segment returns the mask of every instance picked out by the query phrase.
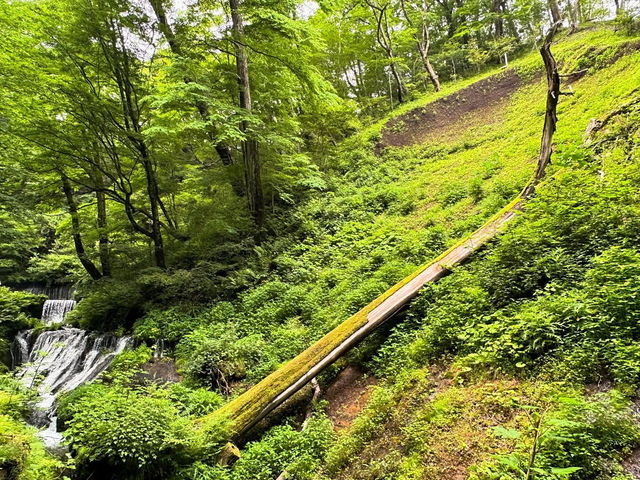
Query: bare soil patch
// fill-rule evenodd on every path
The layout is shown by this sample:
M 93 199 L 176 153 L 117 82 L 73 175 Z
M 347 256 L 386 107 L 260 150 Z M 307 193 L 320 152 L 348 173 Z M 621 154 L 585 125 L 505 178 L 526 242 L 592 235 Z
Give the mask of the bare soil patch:
M 174 360 L 167 357 L 157 359 L 153 359 L 146 363 L 142 367 L 142 372 L 137 376 L 137 380 L 143 383 L 156 383 L 160 384 L 171 383 L 176 383 L 182 380 L 182 376 L 177 371 L 176 365 Z
M 355 366 L 348 366 L 339 374 L 331 385 L 327 389 L 323 397 L 329 403 L 327 411 L 327 415 L 333 422 L 335 431 L 340 431 L 349 427 L 353 421 L 366 405 L 371 395 L 371 386 L 377 383 L 376 377 L 366 375 L 362 370 Z
M 455 93 L 396 117 L 389 121 L 382 129 L 382 142 L 376 147 L 377 151 L 389 146 L 401 147 L 422 143 L 429 138 L 455 135 L 472 125 L 480 123 L 484 124 L 491 123 L 499 118 L 500 107 L 522 84 L 521 80 L 513 69 L 481 80 Z

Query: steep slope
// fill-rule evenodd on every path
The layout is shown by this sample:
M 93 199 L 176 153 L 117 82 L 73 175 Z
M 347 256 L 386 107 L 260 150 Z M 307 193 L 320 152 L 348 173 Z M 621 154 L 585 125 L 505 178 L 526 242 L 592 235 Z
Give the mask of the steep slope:
M 637 176 L 627 163 L 636 159 L 635 134 L 616 144 L 623 126 L 597 134 L 595 151 L 582 147 L 584 131 L 592 118 L 601 118 L 635 100 L 640 69 L 634 41 L 602 30 L 580 32 L 561 41 L 554 50 L 564 71 L 589 69 L 571 80 L 575 95 L 562 100 L 555 161 L 567 170 L 550 184 L 520 220 L 489 252 L 490 261 L 477 262 L 455 274 L 441 287 L 426 289 L 403 323 L 380 350 L 372 366 L 384 382 L 351 430 L 329 449 L 322 478 L 507 478 L 499 475 L 527 470 L 527 455 L 536 444 L 541 452 L 535 465 L 541 478 L 593 478 L 609 465 L 619 465 L 620 452 L 638 440 L 638 434 L 618 393 L 584 397 L 584 384 L 615 368 L 603 357 L 574 375 L 567 375 L 575 365 L 558 359 L 568 351 L 555 323 L 538 325 L 512 319 L 534 318 L 532 313 L 518 312 L 518 308 L 543 309 L 534 299 L 526 303 L 536 293 L 548 295 L 544 287 L 560 283 L 565 293 L 578 283 L 585 291 L 593 287 L 586 273 L 607 248 L 635 241 L 631 226 L 636 223 Z M 537 77 L 536 59 L 533 55 L 515 63 L 516 72 L 525 80 L 506 102 L 498 102 L 503 113 L 468 130 L 442 134 L 447 128 L 459 128 L 459 117 L 436 127 L 437 137 L 423 136 L 409 139 L 408 143 L 427 138 L 427 145 L 379 149 L 380 157 L 365 157 L 346 177 L 371 190 L 366 181 L 376 178 L 376 168 L 383 166 L 389 182 L 401 192 L 372 223 L 385 226 L 392 222 L 395 228 L 376 232 L 369 241 L 383 242 L 386 234 L 418 240 L 434 226 L 450 234 L 477 226 L 507 195 L 497 196 L 500 186 L 510 181 L 511 191 L 524 184 L 539 146 L 544 87 Z M 380 136 L 380 124 L 363 135 L 373 148 L 404 128 L 397 118 L 388 123 Z M 453 367 L 425 368 L 425 363 L 438 362 L 457 353 L 462 357 Z M 559 435 L 542 446 L 535 432 L 555 426 Z M 571 449 L 581 448 L 595 459 L 588 469 Z M 433 114 L 428 105 L 402 114 L 407 118 Z M 598 166 L 606 165 L 607 188 L 598 187 Z M 252 455 L 239 461 L 239 472 L 258 462 Z M 399 213 L 394 204 L 408 198 L 412 208 Z M 609 198 L 621 204 L 619 214 L 605 208 Z M 585 445 L 561 439 L 566 433 L 572 438 L 587 438 Z M 576 382 L 571 386 L 554 383 L 568 378 Z M 260 442 L 248 446 L 250 452 L 260 448 Z M 583 46 L 599 42 L 600 48 L 589 49 Z M 490 100 L 486 108 L 493 111 L 497 105 Z M 568 338 L 582 338 L 577 329 Z M 590 355 L 587 347 L 575 355 Z M 622 122 L 629 122 L 626 108 Z M 273 478 L 281 473 L 274 467 Z M 485 111 L 481 105 L 472 111 Z
M 507 110 L 504 118 L 498 115 L 495 122 L 484 122 L 484 135 L 475 128 L 470 128 L 452 141 L 450 136 L 439 137 L 439 143 L 432 139 L 426 149 L 440 146 L 454 150 L 442 157 L 443 168 L 435 174 L 418 177 L 423 182 L 425 178 L 437 184 L 443 182 L 446 168 L 456 171 L 464 167 L 467 176 L 479 162 L 458 164 L 460 155 L 478 154 L 482 148 L 484 156 L 498 145 L 510 143 L 517 153 L 494 151 L 500 161 L 512 167 L 509 174 L 524 174 L 533 161 L 526 153 L 516 150 L 537 145 L 540 127 L 528 117 L 516 114 L 530 107 L 534 89 L 541 90 L 539 81 L 531 80 L 515 93 L 511 102 L 506 102 L 506 98 L 496 98 L 492 93 L 497 93 L 503 97 L 520 85 L 519 75 L 524 76 L 527 68 L 535 63 L 535 57 L 531 56 L 516 64 L 515 69 L 485 78 L 455 93 L 393 119 L 383 129 L 383 142 L 406 141 L 410 144 L 419 140 L 430 130 L 436 132 L 457 126 L 464 108 L 470 113 L 492 110 L 500 103 Z M 364 308 L 282 368 L 265 379 L 258 385 L 225 407 L 220 413 L 233 419 L 238 433 L 243 432 L 279 405 L 358 341 L 366 336 L 416 294 L 425 282 L 438 279 L 444 271 L 442 264 L 455 265 L 490 238 L 518 207 L 517 199 L 471 237 L 440 256 L 424 270 L 418 270 Z M 567 39 L 558 49 L 558 56 L 565 67 L 572 67 L 571 62 L 583 66 L 594 59 L 585 56 L 573 57 L 576 45 L 596 37 L 607 36 L 607 32 L 585 32 Z M 484 185 L 481 178 L 475 177 L 476 183 L 469 186 L 468 191 L 444 192 L 453 198 L 444 198 L 443 204 L 464 205 L 473 212 L 482 201 Z M 421 119 L 426 122 L 421 131 L 409 140 L 399 133 L 398 125 L 408 128 L 403 119 Z M 601 75 L 583 75 L 570 77 L 579 90 L 592 88 L 588 82 Z M 587 119 L 581 128 L 577 122 L 571 124 L 574 139 L 586 127 Z M 622 40 L 610 46 L 616 51 L 627 49 L 630 42 Z M 594 56 L 601 63 L 595 72 L 618 58 L 614 55 L 609 59 Z M 442 212 L 444 219 L 464 217 L 466 212 Z M 597 114 L 596 102 L 584 102 L 584 107 L 592 107 L 586 112 Z M 518 136 L 528 134 L 527 142 L 520 143 Z M 578 109 L 583 105 L 574 98 L 583 95 L 575 95 L 572 99 Z M 619 87 L 617 94 L 622 97 L 625 93 L 625 87 Z M 537 104 L 543 103 L 544 95 L 538 95 Z M 433 207 L 428 210 L 433 215 L 439 208 Z M 496 172 L 487 172 L 490 179 Z M 539 77 L 533 69 L 532 78 Z M 476 143 L 468 145 L 473 137 Z M 476 213 L 476 219 L 483 216 Z M 506 166 L 498 170 L 508 170 Z M 452 188 L 445 183 L 444 188 Z

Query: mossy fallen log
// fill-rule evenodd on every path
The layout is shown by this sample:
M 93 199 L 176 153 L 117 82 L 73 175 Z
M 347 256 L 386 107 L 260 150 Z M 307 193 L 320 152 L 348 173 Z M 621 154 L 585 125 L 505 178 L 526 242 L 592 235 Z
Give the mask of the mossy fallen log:
M 392 287 L 297 356 L 250 389 L 216 411 L 198 420 L 198 424 L 205 429 L 208 424 L 215 424 L 224 418 L 231 422 L 233 436 L 240 436 L 284 402 L 322 371 L 367 336 L 411 301 L 425 284 L 442 278 L 452 267 L 465 261 L 475 251 L 496 235 L 505 224 L 515 216 L 521 205 L 522 197 L 518 196 L 515 200 L 501 210 L 476 231 L 453 246 L 438 257 Z

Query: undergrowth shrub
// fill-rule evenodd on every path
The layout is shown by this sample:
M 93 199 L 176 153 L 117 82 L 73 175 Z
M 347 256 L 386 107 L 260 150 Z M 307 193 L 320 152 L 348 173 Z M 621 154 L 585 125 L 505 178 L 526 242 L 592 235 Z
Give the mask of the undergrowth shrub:
M 545 407 L 523 406 L 528 415 L 520 429 L 495 427 L 495 434 L 513 441 L 513 448 L 510 452 L 498 455 L 472 468 L 471 480 L 500 480 L 506 478 L 525 480 L 533 473 L 539 480 L 555 480 L 624 479 L 620 461 L 625 452 L 640 443 L 640 429 L 633 417 L 628 400 L 618 392 L 613 391 L 586 398 L 574 392 L 567 392 Z

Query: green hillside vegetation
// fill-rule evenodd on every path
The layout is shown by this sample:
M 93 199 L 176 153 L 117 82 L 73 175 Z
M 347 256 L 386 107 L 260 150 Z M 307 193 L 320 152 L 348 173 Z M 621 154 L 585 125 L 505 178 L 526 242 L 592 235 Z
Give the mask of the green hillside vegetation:
M 405 312 L 319 377 L 323 392 L 346 365 L 357 365 L 378 381 L 368 402 L 349 427 L 336 432 L 323 399 L 310 404 L 307 390 L 235 445 L 228 444 L 232 426 L 216 412 L 413 272 L 474 231 L 513 200 L 531 178 L 538 156 L 545 111 L 546 79 L 538 50 L 524 44 L 506 68 L 489 64 L 469 65 L 465 79 L 453 73 L 438 92 L 417 95 L 388 112 L 385 95 L 353 100 L 338 88 L 324 85 L 322 65 L 304 41 L 301 50 L 312 69 L 299 73 L 310 85 L 301 88 L 287 68 L 277 71 L 283 90 L 264 88 L 255 121 L 268 158 L 265 225 L 255 226 L 255 212 L 243 211 L 246 194 L 234 195 L 242 170 L 178 164 L 176 151 L 203 139 L 199 127 L 160 109 L 185 98 L 162 98 L 164 92 L 146 90 L 144 99 L 157 104 L 152 131 L 122 142 L 146 139 L 161 153 L 160 181 L 176 223 L 189 237 L 188 242 L 167 233 L 174 227 L 163 224 L 169 268 L 161 268 L 152 240 L 135 232 L 116 200 L 107 204 L 111 226 L 83 232 L 86 244 L 95 247 L 106 230 L 111 237 L 114 274 L 89 279 L 74 248 L 72 220 L 58 218 L 65 207 L 61 198 L 11 211 L 9 198 L 0 215 L 10 248 L 0 272 L 18 288 L 29 281 L 74 280 L 80 302 L 65 322 L 84 329 L 134 334 L 139 346 L 119 355 L 104 376 L 59 398 L 58 421 L 71 453 L 63 458 L 47 452 L 27 421 L 35 393 L 4 372 L 0 376 L 0 479 L 106 478 L 200 480 L 438 480 L 631 480 L 622 465 L 640 444 L 640 426 L 634 404 L 640 380 L 640 38 L 632 18 L 624 29 L 620 23 L 582 23 L 576 33 L 563 28 L 552 48 L 565 79 L 559 107 L 553 158 L 544 183 L 503 233 L 444 279 L 425 287 Z M 76 174 L 82 224 L 95 225 L 95 204 L 83 168 L 68 160 L 42 160 L 50 153 L 6 135 L 0 172 L 11 170 L 10 151 L 25 154 L 25 170 L 3 181 L 16 190 L 22 173 L 40 172 L 42 189 Z M 0 286 L 0 360 L 10 365 L 9 340 L 21 329 L 35 326 L 43 298 Z M 158 339 L 164 340 L 181 380 L 175 383 L 156 383 L 145 377 Z M 289 118 L 276 107 L 292 90 L 292 104 L 315 91 L 310 111 L 267 130 L 265 119 Z M 275 15 L 255 18 L 276 24 L 291 37 L 302 38 L 306 30 Z M 165 64 L 150 74 L 190 88 L 165 57 Z M 256 60 L 257 84 L 267 83 L 269 62 Z M 228 126 L 224 138 L 244 143 L 246 132 Z M 593 119 L 606 120 L 602 128 L 586 136 L 584 131 Z M 313 136 L 323 137 L 301 147 L 294 135 Z M 9 103 L 27 108 L 29 103 L 11 94 Z M 35 33 L 20 46 L 27 51 L 38 38 Z M 182 187 L 171 190 L 171 182 L 179 177 Z M 132 177 L 132 185 L 141 186 L 142 175 Z M 195 153 L 206 158 L 210 144 Z M 99 264 L 98 246 L 89 256 Z M 202 418 L 215 419 L 202 428 Z

